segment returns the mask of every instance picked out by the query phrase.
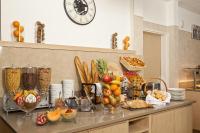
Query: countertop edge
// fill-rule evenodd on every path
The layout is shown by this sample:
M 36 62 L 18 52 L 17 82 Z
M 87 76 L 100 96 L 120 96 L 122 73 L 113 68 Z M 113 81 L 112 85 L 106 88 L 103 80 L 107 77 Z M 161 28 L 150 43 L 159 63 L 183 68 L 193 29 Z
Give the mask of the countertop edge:
M 128 116 L 121 118 L 108 121 L 101 123 L 91 125 L 82 127 L 78 127 L 74 129 L 69 129 L 66 131 L 64 131 L 64 130 L 60 132 L 60 131 L 56 133 L 61 133 L 65 132 L 69 133 L 74 132 L 79 132 L 93 129 L 106 126 L 107 125 L 111 125 L 115 123 L 119 123 L 125 121 L 132 120 L 130 119 L 135 119 L 140 117 L 144 117 L 145 116 L 150 115 L 161 112 L 169 110 L 178 108 L 186 106 L 191 105 L 194 103 L 195 103 L 195 101 L 191 101 L 187 100 L 183 102 L 176 105 L 170 105 L 170 104 L 163 107 L 158 108 L 151 110 L 153 109 L 146 109 L 144 110 L 148 110 L 150 111 L 133 116 Z M 14 131 L 17 132 L 19 131 L 17 131 L 11 126 L 10 125 L 0 114 L 1 119 Z
M 173 109 L 182 107 L 186 106 L 191 105 L 196 102 L 194 101 L 187 101 L 189 100 L 186 101 L 183 103 L 179 105 L 175 105 L 174 107 L 172 106 L 173 107 L 168 107 L 166 106 L 162 108 L 160 108 L 157 110 L 152 110 L 151 112 L 145 113 L 135 116 L 131 118 L 129 117 L 131 116 L 129 116 L 122 118 L 106 122 L 102 123 L 89 126 L 81 127 L 76 129 L 68 130 L 67 132 L 71 133 L 74 132 L 79 132 L 88 130 L 97 128 L 102 127 L 107 125 L 111 125 L 115 123 L 118 123 L 132 119 L 137 119 L 135 118 L 143 117 L 149 115 L 150 115 L 161 112 Z M 62 133 L 67 131 L 62 131 L 64 132 L 59 132 L 57 133 Z M 146 110 L 148 110 L 147 108 Z

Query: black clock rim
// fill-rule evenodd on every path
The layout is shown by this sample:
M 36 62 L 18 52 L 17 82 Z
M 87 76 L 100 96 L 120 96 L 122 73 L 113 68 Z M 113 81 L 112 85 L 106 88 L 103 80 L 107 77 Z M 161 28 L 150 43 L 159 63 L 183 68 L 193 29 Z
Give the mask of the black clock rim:
M 66 6 L 65 2 L 66 4 L 66 0 L 64 0 L 63 5 L 64 5 L 64 9 L 66 14 L 71 21 L 79 25 L 86 25 L 92 22 L 94 19 L 96 15 L 96 6 L 94 0 L 93 0 L 95 8 L 95 10 L 93 18 L 87 23 L 82 24 L 77 22 L 71 18 L 67 11 Z

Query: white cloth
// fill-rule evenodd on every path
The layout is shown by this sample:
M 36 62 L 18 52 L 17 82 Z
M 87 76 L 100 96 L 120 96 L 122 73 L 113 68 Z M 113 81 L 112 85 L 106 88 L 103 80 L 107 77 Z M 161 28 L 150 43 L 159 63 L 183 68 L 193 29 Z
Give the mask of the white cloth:
M 96 96 L 101 96 L 102 94 L 102 87 L 101 83 L 95 83 L 97 88 L 97 91 Z M 94 93 L 95 93 L 95 87 L 94 86 L 90 87 L 92 88 L 91 92 Z
M 167 92 L 166 93 L 166 97 L 165 101 L 161 101 L 157 99 L 150 94 L 149 93 L 146 97 L 146 102 L 149 104 L 161 106 L 166 105 L 168 103 L 170 103 L 171 98 L 171 94 Z

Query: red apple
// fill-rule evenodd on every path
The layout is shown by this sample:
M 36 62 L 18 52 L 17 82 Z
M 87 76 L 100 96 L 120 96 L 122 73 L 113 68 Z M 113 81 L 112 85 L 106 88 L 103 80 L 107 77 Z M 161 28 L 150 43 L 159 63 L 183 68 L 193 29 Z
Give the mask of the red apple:
M 106 83 L 110 83 L 112 80 L 111 76 L 107 75 L 104 75 L 102 79 L 102 81 Z

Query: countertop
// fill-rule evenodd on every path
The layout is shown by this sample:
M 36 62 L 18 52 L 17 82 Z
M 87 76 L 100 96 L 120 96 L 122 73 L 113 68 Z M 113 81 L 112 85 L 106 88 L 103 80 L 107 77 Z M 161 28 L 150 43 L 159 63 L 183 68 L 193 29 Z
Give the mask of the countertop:
M 200 89 L 187 88 L 184 90 L 189 91 L 200 92 Z
M 32 117 L 25 118 L 24 115 L 26 115 L 22 112 L 18 112 L 10 113 L 7 115 L 1 108 L 0 115 L 1 119 L 2 119 L 15 131 L 19 133 L 55 133 L 72 132 L 76 132 L 91 129 L 110 124 L 118 122 L 124 121 L 135 118 L 140 117 L 158 112 L 176 108 L 185 106 L 190 105 L 194 102 L 192 101 L 184 100 L 186 101 L 173 101 L 165 106 L 153 108 L 143 109 L 132 111 L 127 110 L 123 109 L 120 111 L 114 114 L 104 114 L 102 110 L 100 111 L 95 111 L 94 113 L 86 112 L 78 112 L 77 116 L 75 121 L 64 122 L 62 121 L 55 123 L 48 123 L 47 125 L 43 126 L 37 126 L 35 123 L 35 118 L 37 114 L 37 111 L 34 112 Z

